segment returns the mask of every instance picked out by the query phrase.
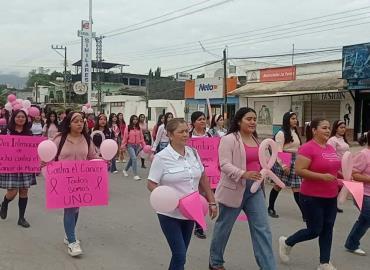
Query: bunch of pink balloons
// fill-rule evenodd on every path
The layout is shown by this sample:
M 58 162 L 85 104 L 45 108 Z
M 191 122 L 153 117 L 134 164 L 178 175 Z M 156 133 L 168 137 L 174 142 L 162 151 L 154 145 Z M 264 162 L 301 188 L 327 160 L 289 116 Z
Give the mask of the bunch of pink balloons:
M 15 95 L 14 94 L 10 94 L 7 98 L 7 102 L 4 107 L 5 109 L 6 110 L 10 112 L 18 110 L 22 110 L 26 112 L 29 116 L 34 117 L 38 115 L 40 115 L 40 111 L 35 107 L 31 107 L 31 103 L 29 100 L 17 99 Z

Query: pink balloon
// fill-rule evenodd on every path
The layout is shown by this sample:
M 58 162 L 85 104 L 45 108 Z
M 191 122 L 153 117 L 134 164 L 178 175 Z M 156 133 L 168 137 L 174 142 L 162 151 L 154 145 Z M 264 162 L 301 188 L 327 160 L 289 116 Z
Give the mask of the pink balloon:
M 0 118 L 0 125 L 5 125 L 6 123 L 6 119 L 4 118 Z
M 105 160 L 112 160 L 115 155 L 116 155 L 118 150 L 118 146 L 116 142 L 114 140 L 110 139 L 107 139 L 103 141 L 100 147 L 100 151 L 102 156 L 104 159 Z
M 264 140 L 263 140 L 259 147 L 259 160 L 262 168 L 265 169 L 271 169 L 276 161 L 278 153 L 278 150 L 277 145 L 275 141 L 271 139 L 266 139 Z M 269 146 L 271 149 L 271 156 L 269 156 Z
M 15 100 L 11 102 L 11 105 L 14 106 L 19 103 Z
M 4 107 L 6 111 L 7 110 L 8 112 L 12 111 L 12 107 L 13 108 L 11 103 L 9 102 L 7 103 L 6 103 Z
M 342 158 L 341 164 L 342 166 L 342 172 L 344 180 L 346 180 L 348 181 L 352 179 L 353 161 L 353 156 L 351 152 L 347 151 L 348 152 L 345 152 Z
M 18 103 L 16 103 L 13 107 L 13 109 L 14 111 L 19 110 L 22 108 L 22 105 Z
M 152 208 L 158 212 L 161 212 L 166 213 L 174 211 L 178 206 L 179 202 L 179 197 L 175 190 L 173 188 L 166 186 L 158 186 L 158 187 L 154 189 L 151 193 L 150 197 L 150 201 Z
M 49 140 L 45 140 L 39 144 L 37 151 L 38 151 L 38 154 L 41 160 L 45 162 L 49 162 L 53 160 L 55 157 L 57 153 L 57 147 L 55 143 L 53 141 Z
M 143 149 L 143 152 L 149 154 L 152 152 L 152 147 L 149 145 L 145 145 Z
M 200 195 L 200 200 L 201 198 L 203 212 L 205 216 L 208 214 L 209 208 L 208 202 L 205 197 L 201 196 Z
M 91 104 L 90 103 L 86 103 L 85 106 L 87 108 L 91 108 Z
M 11 103 L 16 100 L 16 96 L 14 94 L 10 94 L 9 96 L 8 94 L 7 101 Z
M 36 107 L 30 107 L 28 110 L 28 112 L 30 117 L 34 117 L 40 115 L 40 112 L 38 108 Z

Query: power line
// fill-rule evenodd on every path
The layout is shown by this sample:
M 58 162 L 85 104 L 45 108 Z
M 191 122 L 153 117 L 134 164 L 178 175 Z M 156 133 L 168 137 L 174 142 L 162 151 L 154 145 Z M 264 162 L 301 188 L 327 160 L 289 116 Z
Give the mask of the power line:
M 360 10 L 363 11 L 370 8 L 370 6 L 364 6 L 366 7 L 334 13 L 322 16 L 315 17 L 307 19 L 295 21 L 283 24 L 266 27 L 256 29 L 244 32 L 242 32 L 221 36 L 206 39 L 202 41 L 203 45 L 209 41 L 219 40 L 223 40 L 222 42 L 235 39 L 242 35 L 242 38 L 246 34 L 252 34 L 250 33 L 260 32 L 264 30 L 272 29 L 286 26 L 290 26 L 293 24 L 301 24 L 305 22 L 311 21 L 324 18 L 336 16 L 336 15 L 352 13 Z M 134 53 L 160 51 L 165 50 L 165 51 L 185 48 L 189 48 L 190 43 L 195 47 L 198 41 L 194 41 L 192 42 L 188 42 L 170 46 L 162 47 L 160 48 L 141 51 L 130 51 L 130 53 Z M 303 26 L 306 26 L 330 21 L 343 19 L 345 18 L 354 17 L 360 15 L 368 14 L 368 12 L 364 12 L 357 14 L 353 14 L 349 16 L 346 16 L 338 18 L 331 19 L 304 25 Z M 282 29 L 279 31 L 293 29 L 299 27 L 303 27 L 301 26 L 296 26 Z M 231 37 L 235 37 L 231 39 L 225 39 Z M 266 33 L 272 32 L 271 30 Z
M 113 30 L 104 33 L 101 35 L 107 35 L 112 33 L 130 28 L 136 26 L 152 21 L 169 16 L 188 9 L 192 8 L 196 6 L 202 5 L 207 2 L 212 1 L 210 0 L 207 0 L 191 5 L 172 11 L 169 12 L 162 15 L 145 20 L 134 24 L 123 27 Z

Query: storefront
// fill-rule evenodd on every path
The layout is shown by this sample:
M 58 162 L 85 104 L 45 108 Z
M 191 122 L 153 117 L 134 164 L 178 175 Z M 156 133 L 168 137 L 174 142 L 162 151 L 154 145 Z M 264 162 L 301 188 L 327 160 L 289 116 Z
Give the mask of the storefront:
M 201 111 L 208 115 L 209 115 L 208 109 L 207 98 L 211 106 L 212 114 L 222 114 L 224 111 L 224 106 L 225 102 L 224 95 L 224 83 L 223 78 L 201 78 L 203 79 L 190 80 L 185 82 L 185 119 L 190 122 L 190 117 L 193 112 L 197 111 Z M 227 114 L 227 118 L 231 119 L 235 113 L 239 106 L 239 100 L 237 97 L 228 95 L 227 100 L 227 106 L 226 110 Z M 229 93 L 236 89 L 237 85 L 237 77 L 227 78 L 227 92 Z
M 346 122 L 348 127 L 349 137 L 352 137 L 354 126 L 354 100 L 351 95 L 346 89 L 346 81 L 334 76 L 329 76 L 316 79 L 305 79 L 290 81 L 273 82 L 263 83 L 251 83 L 235 90 L 232 94 L 239 97 L 240 106 L 246 106 L 254 108 L 257 112 L 258 132 L 263 135 L 272 136 L 281 128 L 283 116 L 285 112 L 292 111 L 296 112 L 298 116 L 300 131 L 303 136 L 305 123 L 317 118 L 323 118 L 328 120 L 332 123 L 336 120 L 342 120 Z
M 354 109 L 355 115 L 355 134 L 358 139 L 364 132 L 368 132 L 370 129 L 370 42 L 365 44 L 361 44 L 343 47 L 343 61 L 342 78 L 346 79 L 348 84 L 348 89 L 352 94 L 355 100 L 355 105 Z

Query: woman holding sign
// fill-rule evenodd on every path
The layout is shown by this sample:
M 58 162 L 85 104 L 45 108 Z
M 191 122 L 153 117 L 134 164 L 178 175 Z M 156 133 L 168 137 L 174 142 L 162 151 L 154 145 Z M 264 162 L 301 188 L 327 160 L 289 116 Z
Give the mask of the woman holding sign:
M 224 270 L 224 251 L 234 224 L 242 209 L 248 217 L 249 226 L 255 257 L 258 265 L 260 269 L 276 270 L 276 265 L 272 248 L 272 237 L 268 220 L 263 191 L 260 187 L 255 193 L 251 193 L 251 188 L 254 182 L 263 179 L 260 173 L 261 167 L 259 160 L 259 144 L 257 140 L 256 126 L 257 120 L 256 112 L 252 108 L 243 107 L 237 111 L 231 125 L 227 135 L 221 138 L 219 149 L 219 159 L 221 171 L 221 178 L 216 191 L 216 199 L 219 203 L 219 215 L 215 224 L 210 250 L 210 256 L 209 269 L 214 270 Z
M 289 254 L 293 246 L 298 243 L 314 239 L 319 237 L 320 257 L 320 262 L 318 270 L 335 270 L 336 268 L 331 264 L 330 259 L 332 242 L 333 230 L 337 213 L 337 206 L 338 184 L 337 178 L 338 172 L 341 168 L 341 162 L 335 150 L 332 146 L 327 144 L 330 134 L 330 125 L 328 121 L 324 119 L 315 119 L 307 127 L 306 132 L 307 142 L 299 148 L 298 155 L 296 162 L 296 173 L 303 178 L 300 193 L 300 203 L 306 219 L 307 228 L 299 230 L 294 234 L 287 238 L 283 236 L 279 237 L 279 253 L 281 261 L 285 263 L 289 262 Z
M 65 119 L 62 127 L 62 131 L 53 140 L 58 148 L 57 155 L 56 153 L 55 161 L 70 160 L 89 160 L 97 158 L 93 144 L 85 126 L 86 124 L 81 114 L 77 112 L 70 112 Z M 80 245 L 80 241 L 76 239 L 75 229 L 79 214 L 79 208 L 66 208 L 64 211 L 64 227 L 66 236 L 64 242 L 68 248 L 68 254 L 72 256 L 77 256 L 83 253 Z
M 212 135 L 206 131 L 206 117 L 204 113 L 199 111 L 197 111 L 192 113 L 191 118 L 192 129 L 189 134 L 190 138 L 195 138 L 212 137 Z M 206 239 L 206 235 L 203 230 L 201 226 L 197 223 L 195 223 L 195 226 L 194 235 L 201 239 Z
M 348 251 L 358 255 L 366 256 L 366 252 L 360 248 L 360 242 L 361 238 L 365 235 L 367 231 L 370 226 L 370 131 L 364 138 L 367 142 L 368 147 L 357 154 L 354 159 L 353 177 L 355 181 L 364 182 L 364 194 L 363 203 L 360 215 L 358 219 L 354 225 L 346 241 L 345 246 Z
M 27 228 L 31 225 L 26 221 L 25 217 L 25 213 L 28 202 L 28 190 L 31 186 L 36 184 L 36 178 L 34 174 L 30 173 L 12 173 L 6 174 L 2 173 L 0 176 L 0 188 L 8 190 L 1 205 L 0 215 L 1 219 L 7 219 L 8 205 L 17 195 L 19 192 L 19 202 L 18 200 L 19 214 L 18 225 Z M 1 135 L 10 135 L 33 136 L 29 126 L 27 114 L 23 110 L 19 110 L 14 112 L 13 113 L 8 124 L 7 128 L 1 131 Z
M 286 186 L 292 189 L 295 201 L 301 211 L 303 220 L 304 220 L 303 213 L 299 201 L 299 194 L 301 183 L 301 177 L 295 173 L 295 167 L 296 155 L 301 144 L 301 139 L 298 133 L 298 129 L 297 128 L 298 122 L 296 113 L 292 112 L 286 112 L 283 117 L 283 122 L 282 129 L 275 136 L 275 140 L 279 148 L 279 152 L 283 152 L 284 155 L 290 155 L 291 157 L 289 164 L 284 164 L 284 162 L 280 159 L 276 162 L 273 168 L 273 172 L 284 182 Z M 277 218 L 279 217 L 274 208 L 277 197 L 281 189 L 275 184 L 271 190 L 269 198 L 268 215 L 269 213 L 270 217 Z
M 153 191 L 156 187 L 164 185 L 173 188 L 181 198 L 197 191 L 199 186 L 205 192 L 207 200 L 209 203 L 209 212 L 212 219 L 217 215 L 217 208 L 213 194 L 210 188 L 208 180 L 204 172 L 204 168 L 200 161 L 200 158 L 196 151 L 186 145 L 187 141 L 189 137 L 187 123 L 181 119 L 173 119 L 167 123 L 167 133 L 171 143 L 162 151 L 155 156 L 149 172 L 148 181 L 148 190 Z M 186 255 L 194 226 L 194 221 L 187 219 L 177 207 L 173 212 L 167 213 L 158 213 L 158 217 L 160 225 L 170 247 L 172 254 L 169 270 L 183 270 L 186 260 Z

